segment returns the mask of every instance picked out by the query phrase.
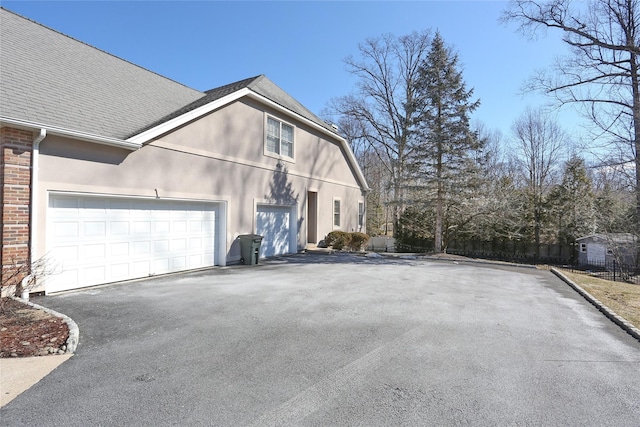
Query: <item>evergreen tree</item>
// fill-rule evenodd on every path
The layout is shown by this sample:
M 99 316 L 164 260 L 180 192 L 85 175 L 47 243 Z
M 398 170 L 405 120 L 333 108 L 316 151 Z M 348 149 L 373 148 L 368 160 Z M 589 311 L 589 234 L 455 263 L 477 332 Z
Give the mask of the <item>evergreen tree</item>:
M 562 179 L 562 183 L 554 188 L 549 196 L 549 201 L 551 205 L 551 213 L 558 224 L 558 241 L 563 244 L 570 244 L 575 243 L 575 239 L 596 232 L 595 197 L 593 193 L 593 183 L 588 175 L 584 160 L 576 156 L 572 156 L 565 164 Z
M 428 203 L 434 210 L 435 224 L 434 228 L 435 252 L 443 252 L 443 229 L 447 204 L 473 195 L 471 184 L 476 165 L 474 152 L 480 148 L 481 143 L 470 127 L 469 116 L 479 105 L 479 100 L 472 101 L 473 89 L 467 90 L 458 62 L 458 56 L 448 48 L 440 34 L 436 33 L 427 56 L 420 66 L 415 89 L 415 109 L 418 113 L 414 129 L 416 134 L 413 161 L 414 189 L 425 195 Z

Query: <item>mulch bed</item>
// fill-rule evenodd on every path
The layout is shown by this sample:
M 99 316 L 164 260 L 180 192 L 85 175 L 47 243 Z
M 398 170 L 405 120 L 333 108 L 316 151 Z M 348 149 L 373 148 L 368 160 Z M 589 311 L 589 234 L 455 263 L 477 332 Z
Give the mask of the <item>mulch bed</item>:
M 39 356 L 62 353 L 66 350 L 66 341 L 69 335 L 69 329 L 64 320 L 38 309 L 9 298 L 2 298 L 0 317 L 0 357 L 16 357 Z

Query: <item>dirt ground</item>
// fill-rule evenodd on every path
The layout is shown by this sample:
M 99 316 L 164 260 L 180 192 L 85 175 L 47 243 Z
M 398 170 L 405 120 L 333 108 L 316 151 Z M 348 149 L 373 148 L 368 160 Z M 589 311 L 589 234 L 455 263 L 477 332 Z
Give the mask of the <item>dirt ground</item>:
M 64 346 L 69 335 L 69 329 L 64 320 L 43 311 L 9 298 L 3 298 L 0 316 L 0 357 L 17 357 L 40 356 L 55 354 L 65 350 Z

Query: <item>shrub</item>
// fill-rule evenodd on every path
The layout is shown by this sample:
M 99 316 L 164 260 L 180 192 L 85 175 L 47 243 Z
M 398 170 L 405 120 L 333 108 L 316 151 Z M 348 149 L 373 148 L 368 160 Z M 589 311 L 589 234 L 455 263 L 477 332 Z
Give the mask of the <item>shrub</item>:
M 367 234 L 359 232 L 353 232 L 348 234 L 350 234 L 350 238 L 348 244 L 349 249 L 355 251 L 361 251 L 366 244 L 369 240 L 369 236 Z
M 327 246 L 332 246 L 334 250 L 341 250 L 345 248 L 355 251 L 360 251 L 364 245 L 368 242 L 369 238 L 368 234 L 357 232 L 352 232 L 352 233 L 341 231 L 332 231 L 327 236 L 325 240 Z
M 344 248 L 348 243 L 348 233 L 343 231 L 331 231 L 327 236 L 325 240 L 327 245 L 332 247 L 336 250 L 340 250 Z

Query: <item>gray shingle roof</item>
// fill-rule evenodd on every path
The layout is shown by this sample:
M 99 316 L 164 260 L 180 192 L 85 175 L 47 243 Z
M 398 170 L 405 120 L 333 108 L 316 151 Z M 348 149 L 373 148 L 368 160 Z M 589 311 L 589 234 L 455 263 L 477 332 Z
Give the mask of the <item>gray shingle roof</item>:
M 263 75 L 242 80 L 210 90 L 204 93 L 190 88 L 27 19 L 0 7 L 0 116 L 47 126 L 52 126 L 114 138 L 126 139 L 236 91 L 247 88 L 331 131 L 331 127 Z
M 248 88 L 274 102 L 316 123 L 333 132 L 332 127 L 309 110 L 270 80 L 266 76 L 262 75 L 252 81 L 248 86 Z
M 4 9 L 0 9 L 0 116 L 105 136 L 123 139 L 139 129 L 200 98 L 205 94 L 161 76 L 22 17 Z
M 299 115 L 333 132 L 335 132 L 330 125 L 317 116 L 276 85 L 264 75 L 260 75 L 235 82 L 206 91 L 206 96 L 202 97 L 178 110 L 143 128 L 136 131 L 135 134 L 141 133 L 145 131 L 216 100 L 245 88 L 247 88 L 258 94 Z

